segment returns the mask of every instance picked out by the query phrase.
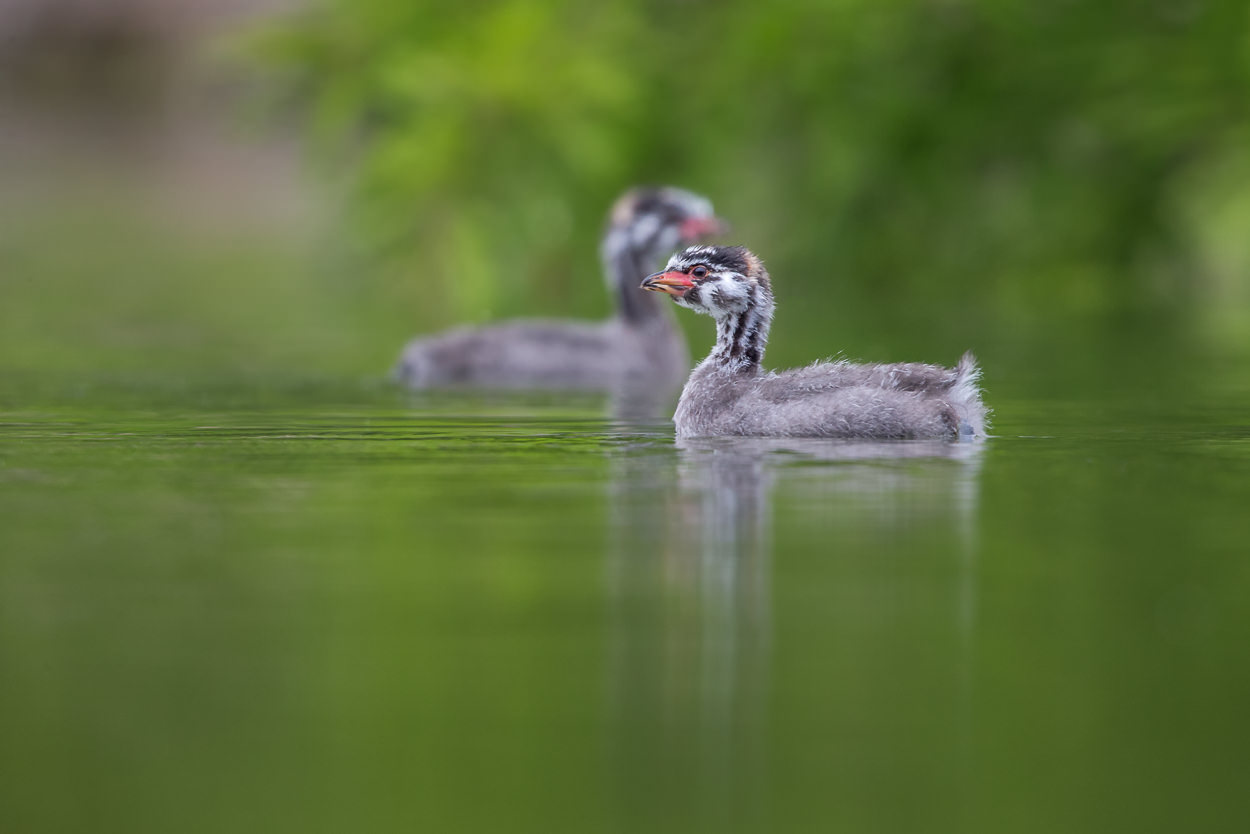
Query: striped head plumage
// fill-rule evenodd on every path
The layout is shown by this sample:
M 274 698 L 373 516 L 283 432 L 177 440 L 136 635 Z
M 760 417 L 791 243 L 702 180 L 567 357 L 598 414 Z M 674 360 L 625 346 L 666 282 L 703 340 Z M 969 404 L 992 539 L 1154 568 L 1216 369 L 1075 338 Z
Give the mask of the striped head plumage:
M 647 277 L 642 283 L 642 289 L 669 294 L 677 304 L 713 317 L 717 321 L 718 341 L 711 358 L 731 368 L 740 369 L 757 366 L 762 358 L 773 313 L 774 304 L 768 273 L 759 257 L 743 247 L 695 245 L 673 255 L 664 270 Z
M 715 215 L 711 202 L 706 198 L 679 187 L 635 187 L 620 197 L 613 206 L 609 216 L 609 226 L 603 241 L 603 256 L 606 262 L 616 261 L 627 252 L 649 269 L 662 257 L 676 248 L 698 242 L 724 232 L 725 224 Z
M 646 278 L 641 286 L 645 289 L 667 293 L 680 305 L 716 318 L 744 313 L 749 306 L 765 304 L 771 309 L 771 287 L 767 272 L 758 256 L 743 247 L 696 245 L 687 248 L 671 257 L 665 269 Z

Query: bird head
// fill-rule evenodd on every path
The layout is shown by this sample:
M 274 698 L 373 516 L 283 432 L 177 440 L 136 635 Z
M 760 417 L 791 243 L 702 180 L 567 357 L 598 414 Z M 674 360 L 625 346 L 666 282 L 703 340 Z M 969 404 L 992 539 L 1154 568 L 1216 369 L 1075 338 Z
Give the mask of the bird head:
M 768 275 L 761 260 L 750 251 L 742 247 L 696 245 L 687 248 L 671 257 L 664 270 L 647 277 L 641 284 L 642 289 L 669 294 L 680 305 L 717 318 L 744 313 L 751 305 L 771 303 L 771 290 Z
M 614 205 L 610 215 L 608 232 L 604 240 L 603 253 L 606 260 L 613 261 L 627 251 L 640 264 L 644 264 L 649 268 L 667 253 L 726 231 L 726 224 L 716 216 L 709 199 L 676 187 L 638 187 L 626 192 Z

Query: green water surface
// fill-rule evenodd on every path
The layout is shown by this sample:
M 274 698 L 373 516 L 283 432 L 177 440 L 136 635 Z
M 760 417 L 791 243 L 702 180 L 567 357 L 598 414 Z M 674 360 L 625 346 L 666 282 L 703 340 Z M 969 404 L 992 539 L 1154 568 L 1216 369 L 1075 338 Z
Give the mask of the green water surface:
M 1243 831 L 1250 812 L 1250 606 L 1250 434 L 1240 393 L 1216 407 L 998 401 L 1000 436 L 975 444 L 712 441 L 676 444 L 668 423 L 615 423 L 595 401 L 404 394 L 378 383 L 318 387 L 156 392 L 121 386 L 50 396 L 35 409 L 10 401 L 0 419 L 0 814 L 3 831 Z
M 1241 307 L 1178 308 L 1162 318 L 1040 309 L 1029 333 L 966 314 L 962 305 L 902 317 L 793 298 L 780 308 L 768 362 L 784 368 L 839 349 L 854 358 L 953 360 L 968 346 L 980 352 L 996 437 L 974 444 L 717 441 L 676 444 L 669 421 L 619 422 L 597 398 L 406 394 L 383 380 L 416 316 L 390 307 L 374 283 L 268 241 L 189 243 L 155 225 L 128 226 L 108 212 L 38 218 L 24 205 L 0 223 L 0 832 L 735 832 L 1245 832 L 1250 821 L 1250 359 Z M 711 323 L 686 317 L 695 354 L 707 348 Z

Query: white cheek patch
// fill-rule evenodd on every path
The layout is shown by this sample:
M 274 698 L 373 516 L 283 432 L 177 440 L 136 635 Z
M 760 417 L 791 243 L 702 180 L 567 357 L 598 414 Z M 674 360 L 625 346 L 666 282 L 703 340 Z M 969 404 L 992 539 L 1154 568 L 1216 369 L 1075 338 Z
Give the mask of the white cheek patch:
M 680 237 L 679 230 L 673 226 L 666 226 L 661 231 L 659 236 L 652 246 L 652 251 L 655 257 L 661 256 L 677 247 L 680 241 Z
M 640 247 L 644 245 L 654 237 L 659 230 L 661 222 L 657 216 L 653 215 L 645 215 L 634 224 L 632 230 L 632 238 L 635 246 Z
M 742 312 L 747 305 L 748 295 L 748 287 L 740 281 L 724 276 L 704 285 L 701 291 L 701 297 L 704 304 L 712 315 L 718 317 L 724 314 L 736 314 Z
M 718 318 L 738 315 L 745 311 L 749 305 L 750 288 L 744 283 L 729 277 L 721 277 L 703 282 L 698 286 L 697 291 L 675 299 L 682 306 Z

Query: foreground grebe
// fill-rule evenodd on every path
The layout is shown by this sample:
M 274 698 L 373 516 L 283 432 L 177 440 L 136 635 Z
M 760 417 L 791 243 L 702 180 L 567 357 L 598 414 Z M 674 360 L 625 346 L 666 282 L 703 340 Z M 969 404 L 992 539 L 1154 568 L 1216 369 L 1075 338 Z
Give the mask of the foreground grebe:
M 628 191 L 613 206 L 601 250 L 607 281 L 617 307 L 616 315 L 604 321 L 519 320 L 478 327 L 465 327 L 414 340 L 404 348 L 394 376 L 413 387 L 460 385 L 472 387 L 603 390 L 620 392 L 624 389 L 675 394 L 691 368 L 691 358 L 668 305 L 639 288 L 639 282 L 665 254 L 718 232 L 723 228 L 707 199 L 682 189 L 645 187 Z
M 693 370 L 682 392 L 674 418 L 678 437 L 734 435 L 749 436 L 870 438 L 947 438 L 984 436 L 986 413 L 978 387 L 979 370 L 973 356 L 966 352 L 954 370 L 927 364 L 854 364 L 844 361 L 824 362 L 789 371 L 765 373 L 760 369 L 774 308 L 769 276 L 758 256 L 741 247 L 693 246 L 673 256 L 664 271 L 645 278 L 642 288 L 671 295 L 677 304 L 714 317 L 717 323 L 717 342 L 710 355 Z

